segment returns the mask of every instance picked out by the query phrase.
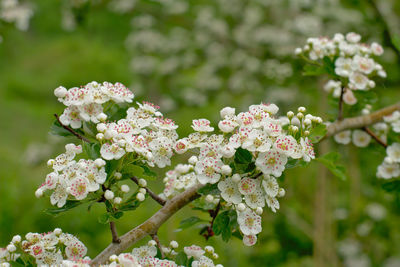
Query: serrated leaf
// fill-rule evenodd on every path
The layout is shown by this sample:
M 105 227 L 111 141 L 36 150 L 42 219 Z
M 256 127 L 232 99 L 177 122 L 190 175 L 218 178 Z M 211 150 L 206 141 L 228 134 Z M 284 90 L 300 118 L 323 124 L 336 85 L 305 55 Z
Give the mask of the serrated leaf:
M 314 127 L 311 131 L 309 136 L 308 137 L 311 143 L 317 143 L 325 136 L 327 132 L 326 125 L 324 124 L 318 124 L 318 125 Z
M 186 266 L 188 261 L 188 258 L 186 254 L 182 251 L 178 253 L 175 258 L 175 263 L 179 266 Z
M 316 159 L 318 161 L 325 165 L 331 172 L 333 174 L 337 177 L 343 179 L 341 180 L 346 180 L 346 171 L 344 166 L 337 164 L 340 159 L 340 155 L 336 152 L 330 152 Z
M 75 136 L 72 133 L 62 127 L 62 125 L 57 121 L 59 120 L 55 120 L 50 128 L 50 133 L 53 135 L 62 136 L 66 137 L 67 136 Z
M 392 192 L 397 191 L 395 192 L 400 192 L 400 180 L 397 180 L 393 181 L 387 182 L 383 184 L 382 183 L 382 187 L 385 191 L 389 192 Z
M 214 221 L 212 229 L 215 235 L 221 235 L 224 230 L 225 229 L 229 229 L 230 232 L 229 226 L 230 220 L 229 216 L 228 211 L 226 211 L 217 215 L 217 216 Z
M 202 195 L 206 195 L 210 194 L 212 195 L 216 195 L 220 194 L 220 190 L 218 189 L 217 184 L 207 184 L 207 185 L 203 187 L 198 190 L 198 193 Z
M 248 164 L 252 162 L 252 157 L 253 159 L 251 152 L 250 152 L 247 150 L 239 147 L 236 151 L 235 154 L 234 159 L 235 163 L 240 164 Z
M 206 221 L 194 216 L 191 217 L 187 218 L 181 221 L 179 225 L 180 230 L 181 229 L 185 229 L 190 227 L 200 222 L 204 222 Z
M 125 214 L 121 211 L 117 211 L 117 212 L 111 214 L 113 218 L 118 219 L 119 219 Z
M 101 215 L 98 218 L 98 222 L 102 224 L 106 224 L 110 222 L 111 216 L 109 213 L 105 213 Z
M 59 208 L 49 208 L 44 211 L 46 213 L 50 215 L 56 216 L 63 212 L 67 211 L 80 205 L 84 203 L 83 202 L 76 200 L 67 200 L 65 205 L 63 207 Z
M 91 159 L 96 160 L 94 159 L 100 158 L 100 145 L 97 143 L 91 143 L 83 142 L 83 147 L 82 145 L 83 150 L 87 156 Z

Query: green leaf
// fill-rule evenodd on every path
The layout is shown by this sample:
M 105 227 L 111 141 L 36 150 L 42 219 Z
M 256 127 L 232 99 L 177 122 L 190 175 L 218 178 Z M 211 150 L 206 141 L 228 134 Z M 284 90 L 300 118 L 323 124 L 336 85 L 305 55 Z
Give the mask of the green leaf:
M 396 180 L 394 181 L 387 182 L 383 184 L 382 183 L 382 187 L 385 191 L 390 192 L 397 191 L 395 192 L 400 192 L 400 180 Z
M 394 35 L 393 37 L 392 35 L 391 41 L 394 47 L 399 51 L 400 51 L 400 35 Z
M 132 200 L 134 200 L 120 207 L 119 206 L 119 210 L 124 211 L 134 210 L 138 207 L 139 207 L 141 202 L 137 200 L 136 199 L 136 194 L 132 195 Z
M 62 126 L 56 119 L 50 128 L 50 133 L 53 135 L 62 136 L 66 137 L 67 136 L 75 136 L 72 133 L 62 127 Z
M 200 222 L 204 222 L 206 221 L 194 216 L 191 217 L 187 218 L 181 221 L 179 225 L 180 230 L 181 229 L 185 229 L 190 227 Z
M 322 66 L 310 65 L 305 65 L 303 68 L 303 73 L 301 73 L 305 76 L 317 76 L 322 75 L 326 73 L 326 69 Z
M 229 217 L 228 211 L 226 211 L 221 213 L 215 218 L 212 229 L 216 236 L 217 235 L 221 235 L 224 230 L 225 229 L 229 229 L 230 218 Z
M 131 176 L 142 177 L 144 170 L 141 166 L 136 165 L 132 164 L 127 164 L 129 165 L 125 165 L 121 171 L 122 174 L 127 174 L 125 175 Z
M 217 195 L 221 192 L 220 191 L 217 186 L 217 184 L 207 184 L 207 185 L 203 187 L 198 190 L 198 193 L 202 195 L 206 195 L 210 194 L 213 195 Z
M 188 261 L 188 258 L 186 254 L 182 251 L 178 253 L 175 258 L 175 263 L 179 266 L 186 266 Z
M 96 160 L 94 159 L 100 158 L 100 144 L 96 143 L 91 143 L 83 142 L 83 147 L 82 145 L 83 150 L 87 156 L 91 159 Z
M 112 217 L 110 214 L 111 213 L 105 213 L 101 215 L 98 218 L 99 223 L 104 224 L 105 224 L 109 223 Z
M 56 216 L 63 212 L 67 211 L 80 205 L 84 203 L 84 202 L 76 200 L 67 200 L 65 205 L 63 207 L 59 208 L 50 208 L 45 210 L 44 212 L 50 215 Z
M 121 211 L 117 211 L 117 212 L 111 214 L 113 218 L 118 219 L 119 219 L 125 214 Z
M 325 136 L 327 132 L 326 125 L 324 124 L 318 124 L 317 126 L 312 129 L 310 134 L 308 137 L 308 138 L 312 143 L 316 143 L 318 142 Z
M 234 159 L 235 163 L 240 164 L 248 164 L 252 162 L 252 158 L 253 158 L 251 153 L 247 150 L 239 147 L 236 151 L 235 154 Z
M 343 179 L 341 180 L 346 180 L 346 171 L 344 166 L 337 164 L 340 159 L 340 155 L 336 152 L 330 152 L 316 159 L 318 161 L 325 165 L 331 172 L 333 174 L 337 177 Z
M 289 158 L 285 166 L 285 169 L 295 168 L 296 167 L 301 166 L 303 167 L 308 165 L 309 163 L 310 162 L 306 162 L 303 160 L 299 159 L 295 159 Z
M 203 198 L 198 198 L 192 202 L 192 205 L 195 207 L 192 209 L 197 210 L 204 211 L 208 213 L 209 210 L 214 209 L 216 205 L 213 203 L 208 202 Z

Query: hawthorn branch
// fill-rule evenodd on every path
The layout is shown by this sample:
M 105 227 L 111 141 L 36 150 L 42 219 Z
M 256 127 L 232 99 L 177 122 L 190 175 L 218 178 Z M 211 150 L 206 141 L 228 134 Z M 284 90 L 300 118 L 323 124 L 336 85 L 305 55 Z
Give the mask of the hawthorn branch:
M 382 140 L 372 131 L 367 127 L 363 127 L 363 130 L 367 133 L 379 144 L 385 148 L 387 147 L 387 144 Z
M 148 235 L 152 235 L 156 234 L 161 225 L 167 220 L 174 214 L 186 205 L 201 196 L 196 191 L 205 185 L 198 184 L 190 188 L 182 193 L 167 201 L 166 204 L 151 217 L 143 223 L 128 232 L 120 237 L 120 243 L 112 243 L 93 259 L 91 263 L 92 266 L 98 266 L 104 263 L 108 260 L 111 255 L 116 254 L 118 255 L 131 246 Z
M 329 137 L 335 135 L 335 134 L 348 129 L 353 129 L 362 128 L 378 122 L 382 120 L 384 116 L 390 115 L 395 111 L 400 109 L 400 102 L 395 104 L 381 109 L 367 115 L 357 116 L 359 117 L 346 118 L 340 121 L 337 121 L 331 124 L 327 128 L 327 133 L 325 137 Z
M 151 197 L 152 198 L 162 206 L 164 206 L 166 203 L 166 201 L 153 192 L 147 187 L 143 187 L 146 191 Z M 133 176 L 130 179 L 138 185 L 139 185 L 139 181 L 137 177 Z
M 157 233 L 151 235 L 152 239 L 156 242 L 158 248 L 159 248 L 161 255 L 162 259 L 166 258 L 165 257 L 164 253 L 162 249 L 161 243 L 158 237 Z
M 116 226 L 114 221 L 112 221 L 108 224 L 110 224 L 110 228 L 112 236 L 112 243 L 119 243 L 121 242 L 119 238 L 118 237 Z
M 338 114 L 338 121 L 344 120 L 343 119 L 343 100 L 345 88 L 343 86 L 341 89 L 340 100 L 339 98 Z
M 56 114 L 54 114 L 55 117 L 58 122 L 63 128 L 71 133 L 79 139 L 85 142 L 90 143 L 90 141 L 85 137 L 81 135 L 68 126 L 62 124 L 60 120 L 58 115 Z

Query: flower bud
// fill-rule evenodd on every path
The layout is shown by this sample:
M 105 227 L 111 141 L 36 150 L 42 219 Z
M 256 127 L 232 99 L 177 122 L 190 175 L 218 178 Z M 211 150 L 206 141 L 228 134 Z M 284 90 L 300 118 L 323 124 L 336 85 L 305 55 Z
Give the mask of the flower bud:
M 146 190 L 147 189 L 141 188 L 140 187 L 139 192 L 145 195 L 147 193 Z
M 105 122 L 107 118 L 107 115 L 105 113 L 101 113 L 99 114 L 98 114 L 96 118 L 100 121 L 103 122 Z
M 298 112 L 305 113 L 306 112 L 306 108 L 304 107 L 299 107 L 298 110 Z
M 21 242 L 21 236 L 19 235 L 15 235 L 12 239 L 11 243 L 12 242 L 13 243 L 17 243 Z
M 115 172 L 114 175 L 114 177 L 118 180 L 122 178 L 122 174 L 119 172 Z
M 157 245 L 156 241 L 152 240 L 151 240 L 149 241 L 148 242 L 148 246 L 156 246 Z
M 98 168 L 100 168 L 106 165 L 106 163 L 103 159 L 99 158 L 95 160 L 94 163 Z
M 58 228 L 55 228 L 53 232 L 54 234 L 58 236 L 59 235 L 62 233 L 62 229 Z
M 287 117 L 290 119 L 294 117 L 294 113 L 292 111 L 288 111 L 287 113 Z
M 10 252 L 11 253 L 16 251 L 16 246 L 13 244 L 9 244 L 6 248 L 8 252 Z
M 263 208 L 261 207 L 257 207 L 256 210 L 256 214 L 261 215 L 263 212 Z
M 214 199 L 214 197 L 212 195 L 208 194 L 205 199 L 206 202 L 211 203 Z
M 219 257 L 220 256 L 216 253 L 213 253 L 212 257 L 215 259 L 218 259 Z
M 222 117 L 223 119 L 227 116 L 234 116 L 235 114 L 235 108 L 227 107 L 223 108 L 220 112 L 221 119 Z
M 114 198 L 114 193 L 112 191 L 108 190 L 106 190 L 104 194 L 105 199 L 110 200 Z
M 296 114 L 296 116 L 300 121 L 304 116 L 304 114 L 300 112 Z
M 121 191 L 125 193 L 129 192 L 130 189 L 128 185 L 124 184 L 121 186 Z
M 240 175 L 236 173 L 232 176 L 232 180 L 236 183 L 238 183 L 241 179 Z
M 104 140 L 104 134 L 103 133 L 99 133 L 97 134 L 96 135 L 96 139 L 100 141 Z
M 170 247 L 172 247 L 174 249 L 178 248 L 178 246 L 179 246 L 177 241 L 173 240 L 170 242 Z
M 207 246 L 203 249 L 208 253 L 214 253 L 214 248 L 211 246 Z
M 305 119 L 303 122 L 305 126 L 310 126 L 312 123 L 313 122 L 309 119 Z
M 304 132 L 304 136 L 309 136 L 310 132 L 307 130 L 305 131 Z
M 245 204 L 241 203 L 237 205 L 237 210 L 241 212 L 242 211 L 246 210 L 246 208 Z
M 109 258 L 110 261 L 113 262 L 117 261 L 118 259 L 117 255 L 111 255 Z
M 278 195 L 276 196 L 280 197 L 284 197 L 285 195 L 285 189 L 284 188 L 280 188 L 278 192 Z
M 147 181 L 144 179 L 139 179 L 139 186 L 144 187 L 148 186 L 147 185 Z
M 122 202 L 122 198 L 121 197 L 118 197 L 114 198 L 113 202 L 116 204 L 120 204 Z
M 51 159 L 47 161 L 47 166 L 52 167 L 50 166 L 54 166 L 52 165 L 56 162 L 55 161 L 54 159 Z
M 38 198 L 42 197 L 43 195 L 43 189 L 42 188 L 38 188 L 35 192 L 35 196 Z
M 190 164 L 195 165 L 197 163 L 198 159 L 196 156 L 191 156 L 188 161 Z
M 296 48 L 295 51 L 295 55 L 298 55 L 302 53 L 302 49 L 300 48 Z
M 220 199 L 218 198 L 214 198 L 213 203 L 213 204 L 217 205 L 220 201 Z
M 224 175 L 230 175 L 232 172 L 232 170 L 230 166 L 228 165 L 223 165 L 221 169 L 221 173 Z
M 54 90 L 54 95 L 59 98 L 64 98 L 66 96 L 67 92 L 68 92 L 66 88 L 62 86 L 59 87 Z
M 141 193 L 139 193 L 136 195 L 136 199 L 140 201 L 141 202 L 145 200 L 145 195 Z
M 104 133 L 107 129 L 107 127 L 105 123 L 100 123 L 96 125 L 96 128 L 98 132 Z

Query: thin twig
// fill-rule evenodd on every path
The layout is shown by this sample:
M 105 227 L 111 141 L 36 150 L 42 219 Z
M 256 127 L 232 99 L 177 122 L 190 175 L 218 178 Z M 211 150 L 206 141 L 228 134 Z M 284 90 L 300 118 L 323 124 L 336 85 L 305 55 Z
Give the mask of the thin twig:
M 343 86 L 341 89 L 340 99 L 339 100 L 338 115 L 338 121 L 344 120 L 343 119 L 343 98 L 345 89 Z
M 109 223 L 112 236 L 112 243 L 120 243 L 121 241 L 118 236 L 118 235 L 115 223 L 116 222 L 112 221 Z
M 212 219 L 209 226 L 207 228 L 207 233 L 206 233 L 203 235 L 206 239 L 207 240 L 214 235 L 214 233 L 212 229 L 213 227 L 214 222 L 220 210 L 221 204 L 220 206 L 220 201 L 214 210 L 209 210 L 210 215 L 212 218 Z
M 367 127 L 363 127 L 362 129 L 371 136 L 374 140 L 385 148 L 387 147 L 387 144 L 382 140 L 372 131 Z
M 60 120 L 58 115 L 56 114 L 53 115 L 56 117 L 56 118 L 58 122 L 63 128 L 71 133 L 79 139 L 88 143 L 90 143 L 90 140 L 89 140 L 83 136 L 82 136 L 78 133 L 68 126 L 62 124 Z
M 166 201 L 157 195 L 153 192 L 147 187 L 143 187 L 146 191 L 151 197 L 152 198 L 161 205 L 164 206 L 166 202 Z M 139 185 L 139 181 L 137 177 L 133 176 L 130 179 L 138 185 Z
M 157 235 L 157 232 L 156 234 L 152 234 L 151 236 L 152 238 L 156 243 L 158 248 L 159 248 L 161 255 L 162 259 L 166 258 L 165 257 L 164 253 L 162 249 L 161 243 Z

